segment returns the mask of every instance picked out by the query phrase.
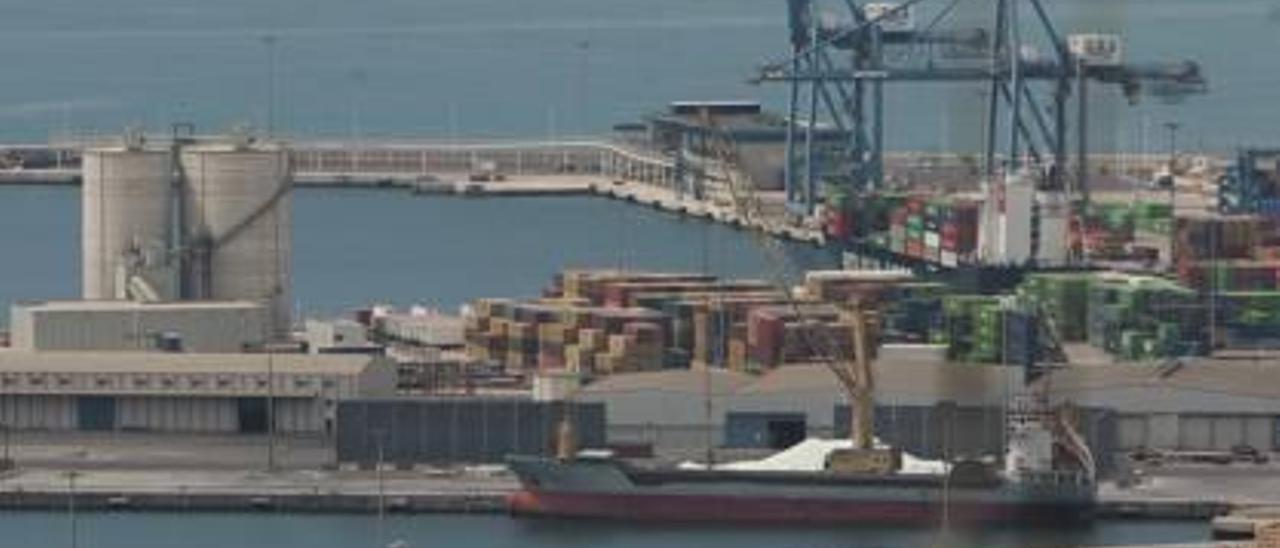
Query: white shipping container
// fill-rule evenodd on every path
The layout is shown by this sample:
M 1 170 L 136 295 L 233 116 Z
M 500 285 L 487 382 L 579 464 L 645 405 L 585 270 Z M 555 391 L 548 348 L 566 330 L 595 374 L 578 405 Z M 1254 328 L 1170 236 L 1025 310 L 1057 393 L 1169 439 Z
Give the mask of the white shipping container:
M 940 261 L 941 248 L 937 247 L 931 247 L 926 245 L 924 249 L 924 259 L 932 261 Z
M 940 261 L 942 265 L 949 267 L 958 267 L 958 256 L 956 252 L 952 251 L 943 250 L 940 255 Z
M 459 346 L 465 343 L 465 336 L 464 332 L 465 322 L 459 317 L 433 314 L 420 316 L 410 315 L 388 315 L 380 320 L 384 332 L 388 335 L 401 340 L 428 346 Z
M 927 248 L 937 248 L 941 247 L 941 239 L 939 233 L 934 231 L 926 231 L 924 234 L 924 243 Z

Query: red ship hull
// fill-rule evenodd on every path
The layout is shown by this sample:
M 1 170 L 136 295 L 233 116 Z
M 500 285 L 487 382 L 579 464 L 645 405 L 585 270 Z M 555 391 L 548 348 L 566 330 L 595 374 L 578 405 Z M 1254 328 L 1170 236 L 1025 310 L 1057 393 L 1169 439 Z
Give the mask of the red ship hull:
M 565 493 L 525 490 L 511 495 L 508 501 L 510 510 L 517 515 L 571 518 L 590 518 L 618 520 L 708 522 L 715 521 L 771 524 L 804 523 L 900 525 L 936 525 L 943 520 L 943 505 L 892 501 L 743 497 L 708 495 Z M 959 523 L 1026 522 L 1054 523 L 1074 521 L 1083 518 L 1079 507 L 1051 504 L 1042 505 L 954 502 L 946 505 L 946 520 Z

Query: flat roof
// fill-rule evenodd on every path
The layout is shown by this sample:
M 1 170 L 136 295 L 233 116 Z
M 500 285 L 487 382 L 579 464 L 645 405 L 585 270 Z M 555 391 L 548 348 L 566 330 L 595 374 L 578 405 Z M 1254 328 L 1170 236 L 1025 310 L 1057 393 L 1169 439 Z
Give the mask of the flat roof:
M 189 373 L 265 373 L 270 359 L 270 367 L 277 373 L 300 373 L 349 375 L 362 373 L 376 358 L 365 355 L 323 354 L 205 354 L 142 352 L 37 352 L 5 349 L 0 351 L 0 373 L 117 373 L 140 374 Z
M 1179 363 L 1119 364 L 1075 366 L 1057 369 L 1039 381 L 1040 386 L 1047 383 L 1054 395 L 1065 396 L 1075 393 L 1098 392 L 1117 389 L 1138 388 L 1160 393 L 1172 390 L 1208 392 L 1237 396 L 1265 398 L 1280 398 L 1280 360 L 1273 357 L 1254 360 L 1186 359 Z
M 170 311 L 193 310 L 223 310 L 227 309 L 264 308 L 262 303 L 251 301 L 181 301 L 150 303 L 124 300 L 107 300 L 85 301 L 58 301 L 20 302 L 13 305 L 13 309 L 22 309 L 36 311 L 107 311 L 130 310 L 161 310 Z

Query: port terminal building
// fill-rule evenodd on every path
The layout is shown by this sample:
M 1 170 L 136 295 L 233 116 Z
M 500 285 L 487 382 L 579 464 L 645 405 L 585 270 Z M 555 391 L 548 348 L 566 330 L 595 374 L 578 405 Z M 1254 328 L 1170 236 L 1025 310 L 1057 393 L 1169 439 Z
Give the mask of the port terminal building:
M 323 434 L 334 429 L 337 405 L 346 399 L 391 396 L 395 390 L 395 369 L 383 358 L 359 355 L 254 354 L 191 354 L 152 352 L 31 352 L 12 349 L 0 351 L 0 422 L 17 430 L 50 431 L 117 431 L 214 434 L 269 432 L 273 415 L 275 431 L 284 434 Z

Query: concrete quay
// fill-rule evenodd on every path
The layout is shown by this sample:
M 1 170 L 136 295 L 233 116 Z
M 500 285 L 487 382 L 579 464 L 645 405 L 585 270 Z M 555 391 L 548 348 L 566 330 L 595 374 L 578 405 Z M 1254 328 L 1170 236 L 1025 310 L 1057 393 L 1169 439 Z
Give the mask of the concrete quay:
M 311 513 L 377 513 L 380 507 L 389 512 L 416 513 L 500 513 L 505 511 L 505 497 L 517 487 L 510 475 L 496 469 L 476 468 L 470 469 L 419 471 L 223 471 L 205 470 L 169 471 L 116 470 L 76 471 L 41 469 L 11 471 L 0 477 L 0 510 L 61 510 L 73 502 L 77 509 L 124 511 L 260 511 Z
M 421 468 L 413 470 L 236 470 L 190 469 L 181 470 L 24 468 L 0 474 L 0 509 L 48 510 L 66 508 L 74 493 L 76 508 L 99 510 L 182 510 L 374 513 L 381 503 L 386 510 L 407 513 L 505 513 L 505 498 L 519 487 L 515 479 L 500 466 L 444 468 Z M 1206 520 L 1227 514 L 1235 505 L 1225 501 L 1176 498 L 1117 497 L 1103 492 L 1097 515 L 1105 519 L 1173 519 Z

